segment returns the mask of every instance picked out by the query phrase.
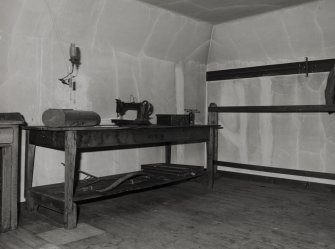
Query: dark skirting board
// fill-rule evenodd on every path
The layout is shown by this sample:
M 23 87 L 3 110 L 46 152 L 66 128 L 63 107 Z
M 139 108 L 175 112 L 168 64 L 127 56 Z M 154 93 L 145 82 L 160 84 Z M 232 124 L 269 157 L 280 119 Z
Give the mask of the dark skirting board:
M 214 162 L 219 166 L 223 166 L 237 169 L 241 169 L 248 170 L 264 172 L 280 174 L 299 176 L 306 177 L 310 177 L 322 179 L 335 180 L 335 174 L 329 173 L 310 171 L 300 170 L 294 169 L 282 168 L 263 166 L 249 164 L 235 163 L 233 162 L 219 161 Z

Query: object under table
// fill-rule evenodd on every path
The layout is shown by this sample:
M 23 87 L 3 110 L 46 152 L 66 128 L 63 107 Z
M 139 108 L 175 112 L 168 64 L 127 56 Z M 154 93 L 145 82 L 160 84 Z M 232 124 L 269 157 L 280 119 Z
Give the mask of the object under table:
M 23 127 L 26 131 L 26 148 L 25 167 L 26 171 L 25 188 L 25 193 L 27 208 L 31 211 L 36 210 L 39 205 L 64 213 L 64 227 L 72 230 L 77 224 L 77 203 L 83 201 L 111 196 L 126 192 L 130 192 L 154 187 L 167 185 L 207 174 L 208 188 L 212 190 L 214 179 L 213 154 L 213 139 L 215 126 L 211 125 L 173 126 L 165 126 L 149 125 L 151 126 L 129 127 L 101 126 L 91 127 L 77 127 L 55 128 L 40 126 L 31 126 Z M 100 192 L 95 189 L 83 188 L 82 180 L 78 181 L 76 172 L 79 165 L 79 154 L 86 151 L 111 150 L 148 147 L 165 146 L 166 155 L 165 163 L 142 165 L 142 171 L 149 175 L 149 180 L 144 178 L 140 181 L 125 182 L 116 188 L 106 192 Z M 63 183 L 32 187 L 36 146 L 50 148 L 65 151 L 65 178 Z M 206 170 L 204 167 L 187 165 L 171 164 L 171 145 L 179 144 L 198 143 L 206 142 L 207 160 Z M 104 188 L 127 174 L 100 177 L 101 182 L 97 184 L 100 188 Z

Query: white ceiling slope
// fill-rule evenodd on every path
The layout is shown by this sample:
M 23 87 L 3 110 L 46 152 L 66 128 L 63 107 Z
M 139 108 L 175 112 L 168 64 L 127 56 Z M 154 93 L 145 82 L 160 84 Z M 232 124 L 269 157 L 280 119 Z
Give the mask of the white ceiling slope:
M 215 24 L 258 14 L 279 9 L 293 6 L 317 0 L 138 0 L 140 1 L 166 9 L 195 19 Z

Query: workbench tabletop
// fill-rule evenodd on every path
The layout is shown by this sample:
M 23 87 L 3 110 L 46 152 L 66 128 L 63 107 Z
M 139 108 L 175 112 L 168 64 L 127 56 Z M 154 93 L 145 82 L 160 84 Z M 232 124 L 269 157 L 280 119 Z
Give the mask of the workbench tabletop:
M 55 131 L 84 131 L 103 130 L 107 130 L 114 129 L 118 130 L 127 129 L 167 129 L 182 128 L 203 127 L 211 127 L 214 125 L 201 125 L 181 126 L 161 126 L 157 125 L 137 126 L 121 126 L 121 127 L 114 125 L 99 125 L 101 126 L 85 127 L 57 127 L 37 126 L 27 126 L 22 128 L 26 130 Z

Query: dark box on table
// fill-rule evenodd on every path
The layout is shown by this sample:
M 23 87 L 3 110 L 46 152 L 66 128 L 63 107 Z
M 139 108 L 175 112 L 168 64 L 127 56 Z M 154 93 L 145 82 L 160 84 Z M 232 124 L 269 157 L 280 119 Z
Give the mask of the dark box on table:
M 185 126 L 190 125 L 190 119 L 188 114 L 157 114 L 157 125 L 176 126 Z

